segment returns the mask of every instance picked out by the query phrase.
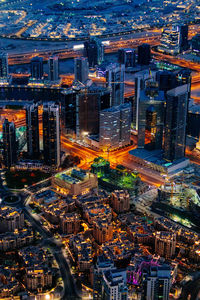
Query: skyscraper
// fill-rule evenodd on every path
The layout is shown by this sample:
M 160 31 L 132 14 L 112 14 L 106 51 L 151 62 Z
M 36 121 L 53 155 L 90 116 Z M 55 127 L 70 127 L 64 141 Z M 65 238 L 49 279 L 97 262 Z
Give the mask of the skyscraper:
M 127 103 L 119 106 L 112 107 L 101 111 L 100 114 L 100 120 L 99 139 L 99 143 L 101 148 L 104 149 L 115 149 L 124 146 L 128 145 L 130 142 L 130 129 L 131 105 Z
M 200 34 L 196 34 L 192 39 L 192 50 L 198 54 L 199 54 L 200 50 Z
M 187 69 L 181 69 L 176 72 L 175 71 L 176 79 L 176 86 L 180 86 L 186 84 L 188 84 L 189 85 L 188 90 L 188 96 L 190 99 L 191 89 L 191 83 L 192 81 L 191 70 Z
M 7 78 L 8 76 L 8 57 L 7 53 L 0 53 L 0 78 Z
M 165 71 L 158 71 L 156 74 L 156 80 L 158 81 L 159 89 L 165 92 L 176 87 L 176 75 L 172 72 L 164 70 Z
M 135 50 L 133 49 L 119 49 L 118 54 L 118 61 L 120 64 L 124 64 L 126 68 L 129 67 L 135 67 Z
M 61 152 L 60 141 L 60 122 L 59 109 L 59 105 L 52 102 L 48 102 L 50 103 L 44 103 L 43 106 L 43 140 L 44 160 L 45 164 L 46 164 L 55 168 L 58 168 L 60 165 Z
M 79 92 L 76 96 L 76 135 L 80 137 L 82 133 L 86 133 L 89 135 L 95 135 L 99 133 L 99 116 L 100 110 L 104 109 L 109 107 L 110 93 L 106 88 L 102 87 L 98 87 L 94 85 L 91 86 L 87 88 L 86 88 Z
M 80 58 L 75 58 L 74 63 L 74 68 L 75 80 L 79 81 L 83 83 L 85 83 L 88 78 L 89 69 L 88 60 L 86 57 L 78 57 Z
M 76 91 L 72 89 L 64 89 L 66 90 L 62 91 L 61 111 L 61 120 L 65 133 L 75 137 L 76 131 L 76 127 L 77 111 L 76 106 L 77 108 L 77 103 L 76 99 L 77 91 Z
M 90 39 L 84 43 L 85 55 L 88 59 L 89 65 L 89 67 L 94 67 L 102 63 L 104 59 L 104 47 L 100 40 L 99 40 L 96 38 L 92 38 Z
M 161 42 L 159 46 L 158 47 L 159 51 L 174 55 L 180 53 L 180 36 L 179 27 L 177 26 L 172 26 L 172 29 L 165 29 L 162 33 Z
M 3 124 L 3 153 L 4 165 L 8 168 L 9 168 L 15 164 L 17 160 L 17 150 L 16 133 L 15 126 L 13 122 L 9 122 L 6 118 Z
M 180 39 L 180 50 L 183 51 L 188 49 L 189 48 L 188 37 L 188 25 L 179 25 Z
M 158 87 L 153 85 L 157 83 L 150 82 L 150 86 L 140 92 L 139 106 L 138 115 L 138 148 L 146 148 L 149 150 L 158 149 L 162 149 L 163 130 L 164 126 L 164 102 L 165 104 L 164 92 L 158 91 Z
M 107 109 L 110 105 L 110 91 L 103 87 L 99 87 L 95 85 L 88 87 L 82 85 L 81 90 L 69 89 L 62 92 L 63 96 L 62 103 L 62 118 L 64 122 L 64 126 L 67 133 L 76 137 L 81 137 L 82 134 L 93 135 L 99 134 L 99 114 L 100 110 Z
M 27 105 L 26 110 L 26 124 L 27 144 L 27 151 L 30 157 L 33 158 L 38 158 L 40 150 L 39 143 L 39 130 L 38 111 L 38 105 L 36 104 L 30 104 L 32 105 Z
M 171 284 L 171 270 L 169 265 L 162 265 L 160 266 L 152 266 L 146 279 L 146 289 L 145 294 L 146 294 L 144 299 L 149 300 L 159 300 L 157 299 L 168 300 L 169 296 Z
M 151 72 L 150 74 L 149 70 L 144 70 L 146 71 L 142 71 L 135 74 L 135 99 L 133 103 L 133 126 L 135 130 L 138 130 L 138 123 L 139 105 L 140 95 L 141 91 L 145 89 L 146 83 L 149 81 L 155 81 L 155 72 Z
M 113 64 L 108 65 L 108 66 L 106 70 L 106 84 L 109 89 L 110 87 L 111 93 L 111 105 L 109 106 L 116 106 L 122 104 L 124 101 L 124 87 L 125 69 L 125 65 L 121 64 L 123 65 L 113 63 Z
M 184 157 L 185 153 L 186 128 L 186 124 L 188 108 L 188 100 L 189 84 L 184 84 L 186 85 L 179 86 L 167 92 L 166 107 L 166 121 L 165 126 L 164 149 L 164 158 L 168 161 L 173 161 Z
M 138 46 L 138 64 L 143 65 L 148 65 L 150 64 L 151 56 L 151 49 L 149 44 L 143 44 Z
M 124 146 L 126 146 L 130 144 L 130 138 L 131 120 L 131 108 L 132 108 L 130 103 L 126 103 L 121 105 L 120 104 L 119 110 L 120 108 L 120 141 L 119 145 L 123 147 Z
M 42 79 L 43 75 L 43 58 L 41 57 L 35 57 L 31 59 L 31 78 L 36 79 Z
M 55 81 L 59 80 L 59 64 L 58 57 L 56 56 L 50 56 L 48 60 L 48 79 L 51 81 Z

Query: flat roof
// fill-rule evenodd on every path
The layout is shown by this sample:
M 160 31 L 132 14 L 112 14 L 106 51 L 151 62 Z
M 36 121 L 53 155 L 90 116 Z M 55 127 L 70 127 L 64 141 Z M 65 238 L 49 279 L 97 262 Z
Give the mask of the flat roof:
M 138 149 L 136 149 L 129 151 L 129 154 L 144 160 L 150 163 L 151 163 L 162 166 L 167 168 L 173 165 L 175 165 L 184 161 L 185 159 L 185 157 L 178 159 L 173 162 L 167 162 L 167 161 L 163 159 L 163 150 L 154 150 L 150 151 L 145 149 L 136 148 Z

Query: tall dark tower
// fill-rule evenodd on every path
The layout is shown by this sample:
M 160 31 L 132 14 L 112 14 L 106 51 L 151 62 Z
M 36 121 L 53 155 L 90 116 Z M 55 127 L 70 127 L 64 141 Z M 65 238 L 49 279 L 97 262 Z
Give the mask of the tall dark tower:
M 3 124 L 3 153 L 4 165 L 8 168 L 9 168 L 15 164 L 17 160 L 17 150 L 16 133 L 15 126 L 13 122 L 9 122 L 6 118 Z
M 89 67 L 94 67 L 102 63 L 104 59 L 104 47 L 102 43 L 98 39 L 94 38 L 87 41 L 84 44 L 85 55 L 88 59 L 89 65 Z
M 124 104 L 124 89 L 125 69 L 125 65 L 122 64 L 112 63 L 108 65 L 106 71 L 106 85 L 111 91 L 111 106 L 117 106 L 122 104 L 123 102 Z
M 166 106 L 165 131 L 164 142 L 164 158 L 168 161 L 173 161 L 184 157 L 185 153 L 186 129 L 187 118 L 188 106 L 188 98 L 189 84 L 184 85 L 180 86 L 168 91 L 166 95 L 167 95 Z
M 74 63 L 74 68 L 75 80 L 79 81 L 83 83 L 85 83 L 88 78 L 89 69 L 88 60 L 86 57 L 78 57 L 80 58 L 75 58 Z
M 145 148 L 149 150 L 162 149 L 163 132 L 164 124 L 164 109 L 165 99 L 163 91 L 158 91 L 157 86 L 153 87 L 154 82 L 151 82 L 150 87 L 145 88 L 147 89 L 141 90 L 140 95 L 138 113 L 138 148 Z
M 43 106 L 43 140 L 44 160 L 45 164 L 46 164 L 53 167 L 54 168 L 58 168 L 60 165 L 60 157 L 61 153 L 60 144 L 60 122 L 59 105 L 52 102 L 48 102 L 50 103 L 44 103 Z
M 35 57 L 31 59 L 31 77 L 34 79 L 42 79 L 43 75 L 43 58 L 41 57 Z
M 0 53 L 0 78 L 7 78 L 8 76 L 8 57 L 7 53 Z
M 55 81 L 59 80 L 59 64 L 58 57 L 54 55 L 54 56 L 49 57 L 48 62 L 48 79 L 51 81 Z
M 138 64 L 143 65 L 148 65 L 150 64 L 151 56 L 151 49 L 149 44 L 143 44 L 138 46 Z
M 38 105 L 36 104 L 31 104 L 33 105 L 28 105 L 26 108 L 26 123 L 27 143 L 27 149 L 28 153 L 31 158 L 38 158 L 40 150 L 39 143 L 39 129 L 38 110 Z
M 179 26 L 180 38 L 180 50 L 183 51 L 187 50 L 189 48 L 188 37 L 188 25 L 181 25 Z
M 172 89 L 176 87 L 176 74 L 175 74 L 172 72 L 164 70 L 165 71 L 158 71 L 156 74 L 156 79 L 158 83 L 159 87 L 159 90 L 161 90 L 165 92 Z
M 175 74 L 176 74 L 176 86 L 180 86 L 186 84 L 190 85 L 189 86 L 188 96 L 190 97 L 191 91 L 191 80 L 192 82 L 191 70 L 187 69 L 180 69 L 182 70 L 178 70 Z
M 135 67 L 135 49 L 119 49 L 118 54 L 118 62 L 125 65 L 126 68 L 131 67 Z

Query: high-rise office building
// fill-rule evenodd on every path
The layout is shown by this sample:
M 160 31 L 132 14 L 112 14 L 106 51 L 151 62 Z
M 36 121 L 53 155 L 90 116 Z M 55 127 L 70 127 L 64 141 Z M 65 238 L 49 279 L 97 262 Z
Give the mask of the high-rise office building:
M 135 130 L 138 130 L 138 123 L 139 105 L 140 95 L 141 91 L 145 89 L 146 85 L 149 81 L 155 81 L 155 78 L 156 72 L 154 71 L 149 72 L 151 71 L 144 70 L 146 71 L 142 71 L 135 74 L 135 98 L 133 104 L 133 126 Z
M 61 153 L 60 138 L 60 120 L 59 109 L 59 105 L 52 102 L 48 102 L 50 103 L 44 103 L 43 106 L 43 142 L 44 158 L 44 162 L 48 165 L 57 168 L 60 166 Z
M 165 71 L 158 71 L 156 74 L 156 79 L 158 83 L 159 89 L 165 92 L 176 87 L 176 74 L 175 74 L 172 72 L 164 70 Z
M 81 135 L 94 135 L 99 134 L 99 112 L 104 109 L 110 107 L 110 92 L 108 89 L 94 85 L 88 87 L 84 86 L 79 90 L 70 89 L 63 91 L 62 108 L 62 116 L 64 128 L 67 134 L 71 135 L 75 137 L 81 137 Z
M 189 84 L 189 96 L 190 98 L 191 82 L 191 71 L 188 69 L 179 69 L 172 72 L 173 71 L 158 71 L 156 74 L 156 80 L 158 81 L 159 89 L 160 90 L 164 91 L 166 95 L 166 92 L 178 86 L 181 86 L 185 84 Z
M 164 144 L 164 158 L 168 161 L 173 161 L 184 157 L 185 153 L 186 130 L 186 126 L 188 107 L 188 102 L 189 84 L 184 84 L 186 85 L 179 86 L 167 92 L 166 107 L 166 114 Z
M 151 60 L 151 49 L 149 44 L 143 44 L 138 46 L 138 64 L 143 65 L 149 65 Z
M 83 83 L 85 83 L 88 78 L 89 69 L 88 60 L 86 57 L 78 57 L 80 58 L 75 58 L 74 63 L 74 68 L 75 80 L 79 81 Z
M 94 67 L 102 63 L 104 59 L 104 47 L 100 40 L 99 40 L 96 38 L 91 38 L 91 39 L 87 41 L 84 43 L 85 55 L 88 59 L 89 65 L 89 67 Z
M 99 140 L 100 148 L 109 150 L 111 149 L 115 149 L 130 144 L 130 128 L 131 124 L 130 120 L 131 116 L 131 105 L 127 103 L 119 106 L 112 107 L 101 111 L 100 114 L 100 119 Z
M 145 148 L 149 150 L 162 149 L 163 132 L 164 124 L 164 108 L 165 100 L 163 91 L 159 91 L 157 86 L 155 82 L 151 82 L 150 85 L 140 92 L 139 106 L 138 117 L 138 148 Z
M 196 53 L 198 54 L 200 51 L 200 34 L 196 34 L 192 39 L 192 50 Z
M 123 270 L 114 269 L 106 271 L 103 274 L 103 279 L 102 294 L 102 298 L 100 299 L 107 300 L 116 299 L 120 299 L 127 300 L 128 298 L 128 288 L 126 282 L 126 270 Z
M 89 87 L 84 89 L 78 93 L 77 92 L 76 99 L 76 136 L 78 137 L 82 135 L 83 134 L 87 133 L 87 135 L 94 135 L 99 134 L 99 114 L 101 110 L 109 107 L 110 105 L 110 91 L 105 88 L 93 85 Z
M 164 231 L 162 232 L 157 232 L 155 235 L 155 253 L 161 256 L 162 257 L 169 259 L 173 256 L 175 255 L 176 245 L 176 233 L 173 233 Z
M 65 133 L 72 136 L 76 134 L 76 127 L 77 113 L 76 109 L 77 105 L 76 97 L 77 93 L 78 92 L 72 89 L 66 89 L 62 92 L 61 107 L 61 118 L 63 130 L 65 131 Z
M 180 39 L 180 50 L 183 51 L 188 49 L 189 48 L 188 37 L 188 25 L 179 25 Z
M 188 115 L 187 122 L 187 135 L 194 137 L 199 139 L 200 135 L 200 109 L 199 105 L 194 103 L 192 99 L 191 101 L 189 101 Z
M 131 119 L 131 108 L 132 108 L 130 103 L 127 103 L 120 105 L 119 110 L 120 108 L 120 140 L 119 145 L 122 146 L 122 147 L 130 144 L 130 137 Z
M 176 80 L 177 86 L 180 86 L 185 84 L 189 84 L 189 89 L 191 86 L 191 78 L 192 80 L 191 76 L 192 78 L 191 74 L 191 70 L 187 69 L 181 69 L 173 73 L 176 75 Z
M 168 300 L 171 286 L 171 270 L 169 265 L 163 265 L 159 266 L 152 266 L 146 279 L 146 286 L 145 295 L 144 299 L 149 300 L 156 300 L 160 299 L 164 300 Z
M 133 49 L 119 49 L 118 54 L 118 61 L 120 64 L 124 64 L 126 68 L 131 67 L 135 67 L 135 50 Z
M 13 122 L 9 122 L 6 118 L 3 124 L 3 155 L 4 165 L 8 168 L 9 168 L 15 164 L 17 160 L 17 150 L 16 133 L 15 126 Z
M 50 56 L 48 60 L 48 80 L 52 81 L 56 81 L 59 80 L 59 63 L 58 56 Z
M 108 65 L 106 69 L 106 85 L 111 91 L 111 105 L 109 106 L 116 106 L 122 104 L 124 101 L 124 89 L 125 69 L 125 65 L 121 64 L 122 65 L 118 64 L 113 63 L 113 64 Z
M 190 99 L 191 91 L 191 85 L 192 79 L 191 70 L 187 69 L 181 69 L 179 70 L 175 72 L 174 72 L 176 76 L 176 86 L 180 86 L 186 84 L 188 84 L 189 85 L 188 90 L 188 96 Z
M 161 42 L 159 46 L 158 45 L 158 50 L 165 53 L 175 55 L 179 53 L 180 53 L 181 49 L 180 44 L 181 46 L 181 33 L 180 28 L 178 25 L 174 25 L 171 29 L 165 29 L 162 33 Z M 185 43 L 185 39 L 183 36 L 182 42 L 183 44 Z M 184 37 L 184 34 L 183 35 Z
M 41 57 L 35 57 L 31 59 L 31 78 L 36 79 L 42 79 L 43 75 L 43 58 Z
M 114 148 L 118 148 L 119 146 L 119 142 L 120 132 L 119 134 L 120 128 L 120 110 L 116 107 L 111 107 L 111 108 L 104 110 L 100 112 L 100 120 L 99 139 L 100 147 L 110 149 L 111 147 Z
M 40 150 L 39 143 L 39 129 L 38 110 L 38 105 L 36 104 L 30 104 L 32 105 L 27 105 L 26 110 L 26 124 L 27 144 L 27 151 L 30 157 L 33 158 L 38 158 Z
M 0 78 L 7 78 L 8 76 L 8 57 L 7 53 L 0 53 Z

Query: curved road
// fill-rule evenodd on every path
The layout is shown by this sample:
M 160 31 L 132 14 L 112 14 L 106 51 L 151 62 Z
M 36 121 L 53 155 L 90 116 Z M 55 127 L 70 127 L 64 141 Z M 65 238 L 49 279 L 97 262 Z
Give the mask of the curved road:
M 26 218 L 29 220 L 32 225 L 43 237 L 51 249 L 58 264 L 64 284 L 64 293 L 62 299 L 65 300 L 73 300 L 80 299 L 80 298 L 77 292 L 74 281 L 72 276 L 67 262 L 63 255 L 61 246 L 55 241 L 51 233 L 47 231 L 40 225 L 39 221 L 35 220 L 31 215 L 25 206 L 23 206 L 22 209 Z
M 200 286 L 200 273 L 196 276 L 195 276 L 194 280 L 188 282 L 183 286 L 181 294 L 178 300 L 188 300 L 186 299 L 195 300 L 199 300 Z

